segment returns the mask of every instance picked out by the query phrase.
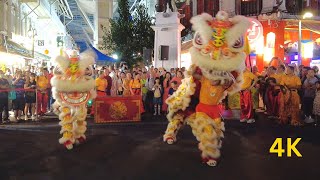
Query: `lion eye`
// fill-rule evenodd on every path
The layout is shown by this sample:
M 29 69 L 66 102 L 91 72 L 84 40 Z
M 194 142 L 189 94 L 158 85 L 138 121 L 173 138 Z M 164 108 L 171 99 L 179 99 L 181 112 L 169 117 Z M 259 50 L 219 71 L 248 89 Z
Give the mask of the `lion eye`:
M 203 45 L 202 39 L 199 33 L 196 33 L 195 36 L 195 43 L 198 45 Z
M 87 76 L 91 76 L 93 74 L 92 69 L 93 68 L 87 67 L 85 70 L 85 75 Z
M 58 67 L 54 68 L 54 71 L 53 71 L 55 75 L 62 75 L 63 74 L 60 68 Z
M 243 38 L 239 38 L 234 44 L 232 47 L 235 48 L 239 48 L 243 47 L 244 43 Z

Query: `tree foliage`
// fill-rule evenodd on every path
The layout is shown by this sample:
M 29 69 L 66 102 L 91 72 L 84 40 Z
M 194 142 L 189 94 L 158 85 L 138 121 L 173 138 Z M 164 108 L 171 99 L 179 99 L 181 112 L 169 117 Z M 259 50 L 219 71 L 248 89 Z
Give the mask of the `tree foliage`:
M 142 5 L 137 7 L 136 15 L 132 18 L 129 11 L 129 7 L 128 0 L 118 0 L 118 9 L 119 17 L 116 19 L 110 19 L 110 28 L 108 29 L 105 25 L 101 25 L 101 27 L 104 32 L 103 38 L 102 49 L 107 49 L 109 53 L 116 53 L 122 61 L 124 61 L 131 65 L 135 64 L 137 60 L 141 59 L 138 54 L 143 54 L 143 47 L 153 49 L 154 43 L 154 32 L 151 27 L 152 23 L 152 18 L 148 15 L 146 7 Z

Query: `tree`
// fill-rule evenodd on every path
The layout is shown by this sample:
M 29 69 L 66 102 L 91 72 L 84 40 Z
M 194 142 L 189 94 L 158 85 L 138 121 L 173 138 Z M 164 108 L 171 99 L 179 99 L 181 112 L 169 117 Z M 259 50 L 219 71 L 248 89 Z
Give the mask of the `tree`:
M 153 48 L 154 38 L 154 34 L 152 29 L 150 26 L 152 25 L 151 21 L 152 21 L 151 17 L 147 13 L 147 9 L 143 6 L 139 6 L 136 12 L 136 16 L 132 19 L 129 9 L 128 0 L 119 0 L 118 4 L 118 8 L 119 18 L 115 19 L 110 19 L 110 31 L 103 25 L 100 26 L 104 32 L 103 41 L 101 48 L 106 49 L 111 53 L 115 53 L 124 61 L 131 65 L 135 64 L 142 56 L 137 55 L 143 53 L 143 47 L 149 48 Z
M 152 20 L 147 11 L 148 10 L 144 5 L 140 5 L 137 7 L 136 14 L 134 17 L 134 34 L 135 44 L 137 44 L 136 49 L 137 47 L 136 51 L 141 53 L 143 52 L 143 48 L 152 49 L 153 49 L 154 45 L 154 32 L 152 28 L 150 27 L 153 25 Z

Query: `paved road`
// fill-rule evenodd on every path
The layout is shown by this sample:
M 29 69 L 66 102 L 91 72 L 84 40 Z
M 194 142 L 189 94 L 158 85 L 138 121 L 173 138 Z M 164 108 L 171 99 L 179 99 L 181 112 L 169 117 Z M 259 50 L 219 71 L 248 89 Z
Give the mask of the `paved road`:
M 91 124 L 87 134 L 88 138 L 87 143 L 80 146 L 71 151 L 65 150 L 58 142 L 58 128 L 54 122 L 39 124 L 0 126 L 0 142 L 2 142 L 0 149 L 0 180 L 10 179 L 37 180 L 66 179 L 70 180 L 77 179 L 104 180 L 109 179 L 160 180 L 198 179 L 235 180 L 242 179 L 249 180 L 306 179 L 304 180 L 319 179 L 316 175 L 320 175 L 319 165 L 320 155 L 320 128 L 311 126 L 296 128 L 285 126 L 280 126 L 273 122 L 260 116 L 256 124 L 250 125 L 231 120 L 227 121 L 222 160 L 218 167 L 212 168 L 200 163 L 200 159 L 196 141 L 191 132 L 190 128 L 186 127 L 180 131 L 178 144 L 172 145 L 167 145 L 160 140 L 165 129 L 166 123 L 159 121 L 132 124 L 108 125 L 97 125 Z M 270 147 L 276 137 L 291 138 L 303 137 L 301 142 L 297 146 L 303 157 L 279 158 L 274 154 L 269 154 Z

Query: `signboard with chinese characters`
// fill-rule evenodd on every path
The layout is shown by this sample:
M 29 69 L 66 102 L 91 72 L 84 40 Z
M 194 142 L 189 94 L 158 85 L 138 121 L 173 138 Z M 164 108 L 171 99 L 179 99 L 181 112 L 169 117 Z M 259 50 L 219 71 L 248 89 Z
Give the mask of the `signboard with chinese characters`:
M 64 36 L 57 36 L 57 47 L 63 47 L 64 45 Z
M 251 23 L 251 25 L 249 29 L 247 31 L 247 36 L 250 46 L 250 52 L 252 52 L 256 54 L 262 54 L 263 52 L 264 46 L 263 48 L 264 43 L 263 34 L 263 27 L 261 23 L 256 19 L 250 18 L 248 18 Z
M 38 40 L 38 46 L 44 46 L 44 40 Z

